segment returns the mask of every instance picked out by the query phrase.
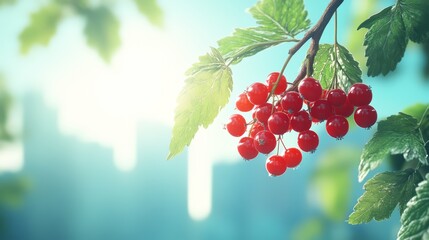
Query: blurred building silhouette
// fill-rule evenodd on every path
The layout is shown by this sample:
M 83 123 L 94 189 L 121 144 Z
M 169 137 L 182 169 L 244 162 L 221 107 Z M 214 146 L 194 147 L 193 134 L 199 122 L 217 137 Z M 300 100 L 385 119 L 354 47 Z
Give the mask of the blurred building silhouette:
M 115 167 L 112 157 L 112 151 L 96 144 L 82 142 L 75 138 L 62 135 L 58 130 L 56 112 L 46 107 L 39 96 L 32 95 L 25 99 L 24 116 L 24 130 L 25 162 L 23 173 L 31 179 L 33 187 L 26 197 L 23 206 L 19 209 L 7 212 L 7 219 L 2 239 L 25 240 L 99 240 L 146 239 L 153 240 L 176 239 L 201 240 L 256 239 L 290 239 L 295 228 L 307 219 L 321 214 L 317 207 L 309 206 L 307 187 L 313 163 L 307 162 L 297 170 L 288 170 L 287 174 L 281 177 L 273 178 L 267 177 L 264 167 L 264 156 L 246 163 L 215 165 L 213 175 L 213 203 L 211 215 L 207 219 L 200 221 L 194 221 L 189 217 L 187 209 L 187 164 L 186 153 L 171 161 L 164 160 L 167 154 L 170 130 L 160 125 L 142 122 L 139 127 L 138 140 L 138 164 L 132 172 L 121 172 Z M 393 239 L 399 223 L 396 217 L 391 221 L 352 227 L 345 222 L 331 223 L 326 219 L 324 232 L 316 239 Z

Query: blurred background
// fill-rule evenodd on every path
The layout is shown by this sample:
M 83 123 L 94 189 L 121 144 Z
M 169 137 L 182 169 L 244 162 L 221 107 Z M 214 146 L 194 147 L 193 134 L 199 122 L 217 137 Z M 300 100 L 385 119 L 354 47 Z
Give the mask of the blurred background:
M 357 169 L 361 148 L 369 140 L 375 129 L 366 130 L 355 128 L 341 141 L 330 138 L 325 132 L 322 125 L 315 128 L 322 141 L 315 154 L 306 154 L 299 168 L 287 171 L 282 177 L 268 177 L 265 168 L 265 156 L 246 162 L 240 159 L 235 147 L 238 140 L 231 137 L 223 129 L 223 123 L 235 108 L 231 102 L 207 130 L 200 131 L 189 148 L 173 160 L 166 160 L 173 121 L 175 100 L 185 78 L 184 72 L 220 38 L 230 35 L 234 28 L 254 26 L 254 21 L 245 10 L 257 1 L 197 0 L 176 1 L 158 0 L 0 0 L 0 194 L 0 239 L 155 239 L 390 239 L 394 239 L 399 228 L 399 214 L 395 211 L 391 219 L 357 226 L 348 225 L 346 221 L 362 191 L 362 183 L 357 182 Z M 425 57 L 419 46 L 410 44 L 405 56 L 395 72 L 386 77 L 364 78 L 364 82 L 372 86 L 374 96 L 372 105 L 378 110 L 380 120 L 416 103 L 428 103 L 428 82 L 424 80 L 423 69 Z M 369 16 L 392 3 L 388 0 L 345 1 L 339 10 L 339 42 L 349 48 L 364 67 L 362 42 L 365 30 L 356 31 L 358 25 Z M 263 81 L 270 72 L 279 71 L 291 45 L 286 44 L 265 51 L 233 67 L 234 88 L 231 101 L 252 82 Z M 312 24 L 317 21 L 328 1 L 305 0 Z M 296 75 L 306 52 L 306 44 L 288 66 L 285 75 L 292 80 Z M 327 27 L 321 42 L 333 43 L 333 23 Z M 295 146 L 296 137 L 292 134 L 285 139 L 288 146 Z

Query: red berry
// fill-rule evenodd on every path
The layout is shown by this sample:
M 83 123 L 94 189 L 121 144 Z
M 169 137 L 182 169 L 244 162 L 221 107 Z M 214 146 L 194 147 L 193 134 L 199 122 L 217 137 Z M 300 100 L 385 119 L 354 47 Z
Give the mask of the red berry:
M 332 106 L 339 107 L 343 105 L 346 101 L 347 100 L 347 96 L 345 92 L 341 89 L 334 89 L 329 91 L 327 96 L 327 100 Z
M 299 132 L 306 131 L 304 130 L 309 130 L 312 124 L 312 122 L 309 115 L 306 111 L 302 110 L 292 115 L 290 122 L 291 127 L 294 131 Z
M 261 131 L 265 130 L 264 126 L 259 122 L 255 122 L 252 127 L 250 131 L 249 135 L 251 138 L 255 138 L 256 134 Z
M 285 133 L 288 131 L 289 127 L 289 118 L 286 113 L 282 112 L 274 112 L 269 118 L 267 124 L 268 122 L 268 129 L 274 134 L 280 135 Z
M 273 105 L 269 103 L 267 103 L 260 105 L 256 106 L 254 112 L 255 116 L 253 117 L 266 126 L 268 119 L 271 115 L 273 110 Z
M 246 121 L 242 115 L 238 114 L 233 114 L 229 119 L 228 123 L 226 124 L 226 128 L 229 133 L 233 136 L 235 137 L 239 137 L 243 135 L 245 133 L 246 129 Z
M 252 138 L 248 137 L 245 137 L 241 138 L 237 147 L 239 153 L 244 159 L 249 160 L 253 159 L 254 158 L 258 155 L 258 152 L 254 146 L 254 141 Z
M 372 92 L 370 88 L 366 85 L 362 83 L 355 83 L 357 84 L 353 84 L 351 88 L 350 88 L 347 96 L 350 103 L 354 106 L 362 106 L 367 105 L 371 102 L 372 98 Z
M 326 129 L 328 134 L 333 137 L 337 139 L 342 139 L 347 133 L 349 129 L 349 125 L 347 119 L 343 116 L 337 115 L 336 115 L 329 117 L 326 123 Z
M 266 161 L 266 169 L 270 176 L 277 176 L 281 175 L 285 172 L 287 168 L 285 159 L 281 156 L 277 155 L 272 155 L 274 156 L 270 156 Z
M 280 101 L 282 107 L 285 112 L 290 113 L 295 113 L 301 110 L 303 104 L 303 100 L 299 94 L 299 93 L 294 91 L 290 91 L 285 94 Z
M 302 80 L 301 80 L 298 86 L 298 90 L 301 95 L 304 99 L 309 101 L 312 102 L 317 100 L 321 98 L 322 92 L 322 88 L 319 82 L 315 79 L 311 77 L 308 77 Z
M 254 145 L 258 152 L 265 154 L 267 154 L 274 150 L 276 146 L 276 140 L 275 136 L 270 132 L 265 130 L 257 133 L 254 139 Z
M 284 154 L 284 158 L 286 162 L 287 167 L 292 168 L 296 167 L 301 163 L 302 159 L 302 154 L 300 150 L 296 148 L 287 148 Z
M 354 106 L 349 103 L 348 99 L 346 99 L 346 101 L 343 105 L 338 107 L 334 107 L 334 111 L 333 109 L 334 114 L 343 116 L 347 118 L 348 117 L 352 115 L 354 111 Z
M 312 105 L 310 109 L 310 114 L 312 118 L 315 118 L 319 120 L 317 121 L 321 121 L 325 120 L 332 115 L 332 108 L 328 101 L 324 99 L 318 99 L 320 100 L 316 100 Z
M 368 105 L 364 105 L 366 106 L 361 106 L 357 108 L 354 114 L 354 119 L 357 125 L 363 128 L 370 128 L 377 120 L 377 113 L 375 109 L 372 106 Z
M 239 111 L 243 112 L 247 112 L 253 109 L 254 105 L 249 100 L 246 93 L 241 93 L 238 97 L 236 101 L 236 107 Z
M 249 101 L 255 105 L 260 105 L 266 103 L 269 92 L 267 86 L 261 83 L 257 82 L 255 83 L 254 83 L 248 87 L 246 92 L 248 97 Z
M 278 95 L 283 93 L 286 89 L 287 87 L 287 83 L 286 79 L 284 75 L 282 75 L 277 85 L 275 91 L 274 89 L 274 94 Z M 270 74 L 269 74 L 266 81 L 268 86 L 268 91 L 271 92 L 278 78 L 279 74 L 279 72 L 274 72 Z
M 313 131 L 312 130 L 308 130 L 306 131 L 300 132 L 298 136 L 298 145 L 302 151 L 309 152 L 314 152 L 316 149 L 319 143 L 319 139 L 317 134 Z

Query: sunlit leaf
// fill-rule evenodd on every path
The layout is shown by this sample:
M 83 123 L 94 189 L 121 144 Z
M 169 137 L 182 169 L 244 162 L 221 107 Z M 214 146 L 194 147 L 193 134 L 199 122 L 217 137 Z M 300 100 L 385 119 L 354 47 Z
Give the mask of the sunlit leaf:
M 138 8 L 143 15 L 146 16 L 149 21 L 153 24 L 157 26 L 162 26 L 163 24 L 163 12 L 160 6 L 159 5 L 157 0 L 135 0 L 136 5 L 137 3 Z
M 429 180 L 428 182 L 429 175 L 426 175 L 426 180 L 421 182 L 416 189 L 416 195 L 407 203 L 407 207 L 404 211 L 401 217 L 401 227 L 398 233 L 398 239 L 402 240 L 409 239 L 427 239 L 429 231 Z
M 362 82 L 361 76 L 363 72 L 360 70 L 358 62 L 354 60 L 350 52 L 343 46 L 339 44 L 335 45 L 325 44 L 321 44 L 315 58 L 314 67 L 314 72 L 313 76 L 320 81 L 321 84 L 324 89 L 328 89 L 331 85 L 335 78 L 335 72 L 336 72 L 338 86 L 335 87 L 343 88 L 346 92 L 354 83 Z
M 57 27 L 62 17 L 61 8 L 56 4 L 52 3 L 48 5 L 43 7 L 31 15 L 30 22 L 21 33 L 19 37 L 21 48 L 21 52 L 25 54 L 34 46 L 39 44 L 44 46 L 48 45 L 51 39 L 54 35 L 57 29 Z
M 393 115 L 384 120 L 380 121 L 378 124 L 377 130 L 372 139 L 364 147 L 359 168 L 359 180 L 362 181 L 369 172 L 379 166 L 384 159 L 389 154 L 403 154 L 405 160 L 410 161 L 415 159 L 426 165 L 427 163 L 427 153 L 424 146 L 425 144 L 419 127 L 417 119 L 413 118 L 413 117 L 403 113 L 399 113 L 398 115 Z
M 377 175 L 368 181 L 364 186 L 365 193 L 359 198 L 353 212 L 350 216 L 348 222 L 351 224 L 357 224 L 366 223 L 374 219 L 379 221 L 390 217 L 394 209 L 395 209 L 398 204 L 402 213 L 406 204 L 415 194 L 415 187 L 421 180 L 420 174 L 412 169 L 409 169 L 397 172 L 385 172 Z
M 120 44 L 119 27 L 119 22 L 115 15 L 114 15 L 112 11 L 105 7 L 99 7 L 94 9 L 88 10 L 86 14 L 86 25 L 84 30 L 87 40 L 88 45 L 96 49 L 100 55 L 104 60 L 109 61 L 114 53 L 118 48 Z
M 221 109 L 227 104 L 232 88 L 232 73 L 230 69 L 225 63 L 221 55 L 216 49 L 212 48 L 211 52 L 201 57 L 199 62 L 193 65 L 187 72 L 188 77 L 182 90 L 177 100 L 177 106 L 175 112 L 175 120 L 172 137 L 170 144 L 170 152 L 168 156 L 169 159 L 181 152 L 184 148 L 190 144 L 193 138 L 200 127 L 207 128 L 213 121 Z
M 259 26 L 248 28 L 240 28 L 236 29 L 232 36 L 225 37 L 218 42 L 219 46 L 219 50 L 225 59 L 230 59 L 235 63 L 240 62 L 243 58 L 251 56 L 265 49 L 279 44 L 285 42 L 297 41 L 294 37 L 298 34 L 308 29 L 310 23 L 307 17 L 307 13 L 304 8 L 303 0 L 290 0 L 286 1 L 280 0 L 262 0 L 248 10 L 258 22 Z

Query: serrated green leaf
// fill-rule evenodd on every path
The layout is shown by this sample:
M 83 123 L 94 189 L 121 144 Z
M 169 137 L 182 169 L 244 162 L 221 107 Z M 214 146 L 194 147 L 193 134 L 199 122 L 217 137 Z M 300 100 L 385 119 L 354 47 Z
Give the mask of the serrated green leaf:
M 420 43 L 424 39 L 429 36 L 429 26 L 428 22 L 429 16 L 429 1 L 425 0 L 399 0 L 396 6 L 401 10 L 402 17 L 408 36 L 412 41 Z
M 163 12 L 157 1 L 158 0 L 134 0 L 137 5 L 140 12 L 153 24 L 159 27 L 163 25 L 164 18 L 163 17 Z
M 31 19 L 29 25 L 21 32 L 19 36 L 20 44 L 20 48 L 21 52 L 25 54 L 34 46 L 39 44 L 44 46 L 48 45 L 51 39 L 54 35 L 56 31 L 62 16 L 61 9 L 57 4 L 52 3 L 48 5 L 43 7 L 36 12 L 31 15 Z
M 360 28 L 365 28 L 370 29 L 372 25 L 373 25 L 378 21 L 382 19 L 391 13 L 392 6 L 390 6 L 379 12 L 380 13 L 375 14 L 368 19 L 363 22 L 359 25 L 357 30 L 362 29 Z
M 385 9 L 375 17 L 364 22 L 362 27 L 370 28 L 369 29 L 365 36 L 364 46 L 366 46 L 365 56 L 367 57 L 368 76 L 376 76 L 380 74 L 386 75 L 389 72 L 395 69 L 397 65 L 403 57 L 408 40 L 405 26 L 400 12 L 397 7 L 393 7 L 390 9 Z
M 185 147 L 189 145 L 198 130 L 201 126 L 207 128 L 213 121 L 221 109 L 227 104 L 232 88 L 232 73 L 230 69 L 225 63 L 221 55 L 216 49 L 212 48 L 211 52 L 201 57 L 199 62 L 193 65 L 187 72 L 188 77 L 185 82 L 185 85 L 179 95 L 177 101 L 177 106 L 175 112 L 175 120 L 168 159 L 170 159 L 182 151 Z
M 335 78 L 335 71 L 337 74 L 337 79 L 338 87 L 345 90 L 347 92 L 350 87 L 355 83 L 362 82 L 361 76 L 362 72 L 357 61 L 354 60 L 350 52 L 343 46 L 339 44 L 335 45 L 325 44 L 319 45 L 319 50 L 315 58 L 314 65 L 314 77 L 319 80 L 321 84 L 324 89 L 328 89 L 331 85 Z
M 277 45 L 284 42 L 297 41 L 294 37 L 298 34 L 308 29 L 310 22 L 307 17 L 307 13 L 302 0 L 262 0 L 248 10 L 256 20 L 259 26 L 248 28 L 239 28 L 234 31 L 233 35 L 222 39 L 218 42 L 220 51 L 225 59 L 231 59 L 233 63 L 239 63 L 243 58 L 251 56 L 269 47 Z
M 352 171 L 358 163 L 359 155 L 359 151 L 355 148 L 342 146 L 341 148 L 335 148 L 327 150 L 318 162 L 316 169 L 311 179 L 310 184 L 315 187 L 320 196 L 320 198 L 322 209 L 329 218 L 336 220 L 343 220 L 348 210 L 348 204 L 350 199 L 352 187 L 352 182 L 350 175 Z
M 249 11 L 257 21 L 260 26 L 261 30 L 277 35 L 293 36 L 293 37 L 309 28 L 310 22 L 307 16 L 307 12 L 305 9 L 303 0 L 261 0 L 256 5 L 249 9 Z
M 350 216 L 348 222 L 351 224 L 357 224 L 366 223 L 374 219 L 378 221 L 389 218 L 398 204 L 402 213 L 406 203 L 415 195 L 414 191 L 416 184 L 420 181 L 418 172 L 417 174 L 412 168 L 397 172 L 385 172 L 377 175 L 368 181 L 364 186 L 365 193 L 359 198 L 358 202 L 355 206 L 353 212 Z
M 236 29 L 232 36 L 226 37 L 218 41 L 219 50 L 226 59 L 233 59 L 233 63 L 238 63 L 244 58 L 252 56 L 265 49 L 285 42 L 297 41 L 286 36 L 273 34 L 263 31 L 262 32 L 260 28 L 256 27 L 254 28 L 242 28 Z
M 413 239 L 426 239 L 429 229 L 429 175 L 426 175 L 426 180 L 421 182 L 416 189 L 416 195 L 407 203 L 407 207 L 404 211 L 401 217 L 401 227 L 398 233 L 398 240 Z
M 118 48 L 120 44 L 119 27 L 119 22 L 118 20 L 111 10 L 106 7 L 102 6 L 97 8 L 86 11 L 86 25 L 84 30 L 87 40 L 88 45 L 96 49 L 101 57 L 106 61 L 110 61 L 113 54 Z
M 389 154 L 403 154 L 405 160 L 410 161 L 416 159 L 422 163 L 427 165 L 427 153 L 424 146 L 424 141 L 416 119 L 403 113 L 399 113 L 398 115 L 393 115 L 384 120 L 380 121 L 378 124 L 377 130 L 373 137 L 365 146 L 362 153 L 359 168 L 359 181 L 362 181 L 369 172 L 379 166 L 384 158 Z

